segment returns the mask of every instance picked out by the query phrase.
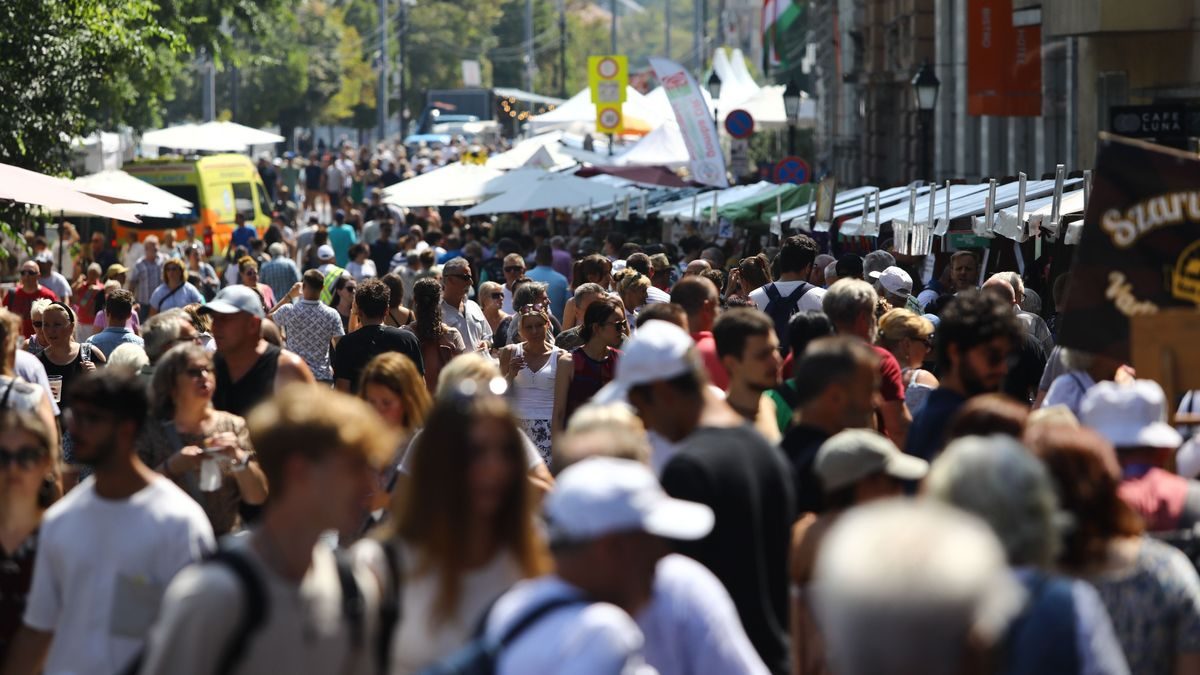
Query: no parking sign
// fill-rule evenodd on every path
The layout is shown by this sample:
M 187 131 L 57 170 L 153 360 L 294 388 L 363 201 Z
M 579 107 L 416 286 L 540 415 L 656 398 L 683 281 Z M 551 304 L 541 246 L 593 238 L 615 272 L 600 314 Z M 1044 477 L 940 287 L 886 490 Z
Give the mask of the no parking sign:
M 810 168 L 806 161 L 799 157 L 793 156 L 784 157 L 784 158 L 775 165 L 773 172 L 773 176 L 774 182 L 779 183 L 803 184 L 808 182 L 811 174 Z
M 727 132 L 732 138 L 739 139 L 749 138 L 753 134 L 754 128 L 754 120 L 752 116 L 748 111 L 741 109 L 731 111 L 727 114 L 724 125 Z

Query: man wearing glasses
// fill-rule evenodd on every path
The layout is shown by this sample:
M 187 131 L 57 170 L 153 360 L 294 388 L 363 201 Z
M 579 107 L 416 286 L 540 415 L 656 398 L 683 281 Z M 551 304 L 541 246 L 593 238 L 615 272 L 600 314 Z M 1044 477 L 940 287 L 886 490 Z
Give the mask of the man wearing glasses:
M 4 303 L 6 308 L 22 318 L 22 334 L 27 337 L 32 336 L 34 332 L 31 317 L 31 307 L 34 301 L 44 298 L 54 301 L 59 300 L 55 293 L 39 283 L 40 271 L 36 262 L 29 260 L 21 265 L 19 283 L 8 295 Z
M 516 281 L 525 275 L 526 267 L 524 260 L 519 254 L 512 253 L 505 256 L 503 263 L 503 273 L 505 281 L 503 288 L 503 303 L 501 307 L 502 311 L 512 315 L 515 311 L 513 304 L 514 285 Z
M 467 297 L 471 289 L 473 279 L 469 262 L 464 258 L 455 258 L 444 264 L 442 273 L 443 295 L 443 322 L 459 330 L 468 348 L 474 350 L 488 350 L 493 337 L 492 330 L 479 305 Z

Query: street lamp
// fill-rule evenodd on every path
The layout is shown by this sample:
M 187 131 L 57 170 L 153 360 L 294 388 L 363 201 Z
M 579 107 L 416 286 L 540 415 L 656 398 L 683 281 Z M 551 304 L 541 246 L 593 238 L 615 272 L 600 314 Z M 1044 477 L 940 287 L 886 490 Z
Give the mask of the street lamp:
M 930 147 L 931 143 L 929 136 L 932 126 L 932 115 L 936 104 L 940 82 L 930 64 L 926 61 L 912 78 L 911 83 L 918 114 L 918 122 L 922 145 L 922 164 L 921 169 L 925 178 L 931 181 L 933 172 L 931 161 Z
M 795 137 L 802 92 L 796 80 L 792 78 L 785 89 L 783 95 L 783 100 L 788 127 L 788 152 L 790 156 L 796 155 L 796 146 Z
M 718 105 L 722 83 L 720 78 L 714 68 L 707 80 L 706 87 L 712 101 L 713 107 L 714 128 L 717 128 L 718 110 Z

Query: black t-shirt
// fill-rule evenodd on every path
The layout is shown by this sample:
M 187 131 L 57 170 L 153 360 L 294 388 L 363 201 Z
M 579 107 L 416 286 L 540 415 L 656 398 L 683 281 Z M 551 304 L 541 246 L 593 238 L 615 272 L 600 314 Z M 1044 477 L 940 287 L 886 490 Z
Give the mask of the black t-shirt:
M 397 251 L 397 246 L 386 239 L 381 238 L 374 243 L 370 245 L 370 252 L 369 257 L 375 264 L 378 274 L 382 275 L 386 274 L 390 271 L 392 258 Z
M 732 428 L 701 427 L 692 433 L 662 471 L 661 482 L 668 495 L 709 505 L 716 515 L 712 533 L 697 542 L 679 542 L 676 549 L 702 563 L 718 577 L 730 593 L 750 640 L 770 671 L 778 675 L 788 673 L 788 591 L 787 562 L 792 524 L 796 514 L 787 461 L 779 449 L 768 444 L 750 424 Z
M 800 423 L 789 430 L 781 443 L 781 448 L 787 457 L 791 466 L 791 474 L 799 513 L 812 512 L 821 512 L 823 503 L 823 487 L 815 471 L 815 458 L 821 446 L 830 436 L 824 430 Z
M 316 190 L 320 188 L 320 183 L 323 173 L 321 167 L 315 164 L 310 164 L 304 168 L 305 182 L 306 189 L 311 190 Z
M 414 333 L 390 326 L 374 325 L 363 327 L 342 337 L 336 347 L 333 365 L 335 379 L 349 379 L 351 392 L 357 393 L 359 375 L 368 362 L 377 355 L 388 352 L 398 352 L 410 358 L 423 376 L 424 366 L 419 343 Z

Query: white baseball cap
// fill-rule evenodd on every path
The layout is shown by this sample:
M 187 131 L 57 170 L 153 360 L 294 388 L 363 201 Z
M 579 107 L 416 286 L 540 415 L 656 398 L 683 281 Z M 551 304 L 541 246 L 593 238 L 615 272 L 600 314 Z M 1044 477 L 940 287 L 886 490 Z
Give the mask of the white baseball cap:
M 1120 384 L 1109 381 L 1101 381 L 1086 391 L 1080 407 L 1080 422 L 1098 432 L 1117 448 L 1129 447 L 1178 448 L 1183 440 L 1179 433 L 1166 422 L 1166 398 L 1161 386 L 1153 380 L 1140 379 L 1128 384 Z
M 318 247 L 317 252 L 317 256 L 319 260 L 330 260 L 336 257 L 334 250 L 330 245 L 325 244 Z
M 893 442 L 875 431 L 864 429 L 847 429 L 831 437 L 821 445 L 815 460 L 814 468 L 826 493 L 849 486 L 873 474 L 880 472 L 901 480 L 919 480 L 925 476 L 929 468 L 929 463 L 920 458 L 902 453 Z
M 239 312 L 246 312 L 261 319 L 265 317 L 263 301 L 256 291 L 242 284 L 234 284 L 221 289 L 213 299 L 199 309 L 199 313 L 235 314 Z
M 631 460 L 607 457 L 593 457 L 570 466 L 559 475 L 554 490 L 546 497 L 543 509 L 551 542 L 585 542 L 611 533 L 640 531 L 662 537 L 680 540 L 696 540 L 707 536 L 712 529 L 715 517 L 712 509 L 703 504 L 671 498 L 664 492 L 655 475 L 647 466 Z
M 677 325 L 665 321 L 651 320 L 640 327 L 622 347 L 622 354 L 617 363 L 614 379 L 593 396 L 593 403 L 606 404 L 625 401 L 630 389 L 639 385 L 668 380 L 684 374 L 694 367 L 689 355 L 694 345 L 692 338 Z
M 905 297 L 911 295 L 913 283 L 911 277 L 906 271 L 899 267 L 895 266 L 891 266 L 880 272 L 870 272 L 869 275 L 872 279 L 877 280 L 879 284 L 887 293 L 898 296 Z

